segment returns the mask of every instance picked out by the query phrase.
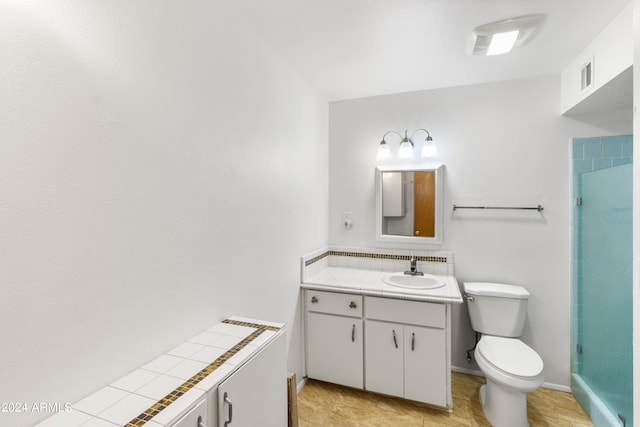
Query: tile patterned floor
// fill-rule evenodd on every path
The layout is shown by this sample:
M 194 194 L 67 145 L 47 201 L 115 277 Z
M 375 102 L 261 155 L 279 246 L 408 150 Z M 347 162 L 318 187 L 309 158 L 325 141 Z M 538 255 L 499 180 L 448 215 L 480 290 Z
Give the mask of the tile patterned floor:
M 433 408 L 420 403 L 367 392 L 314 380 L 309 380 L 297 396 L 299 427 L 419 427 L 442 426 L 474 426 L 490 427 L 482 411 L 479 395 L 479 387 L 486 382 L 484 378 L 453 372 L 452 377 L 452 392 L 454 403 L 453 412 Z M 528 413 L 531 427 L 585 427 L 593 425 L 582 409 L 569 393 L 545 389 L 539 389 L 528 395 Z

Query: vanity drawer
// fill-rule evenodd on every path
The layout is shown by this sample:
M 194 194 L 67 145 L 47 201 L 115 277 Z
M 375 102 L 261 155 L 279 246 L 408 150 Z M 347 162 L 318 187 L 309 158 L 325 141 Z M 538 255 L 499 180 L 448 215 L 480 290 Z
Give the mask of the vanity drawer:
M 338 293 L 310 290 L 305 290 L 305 301 L 306 311 L 324 313 L 356 317 L 362 317 L 362 296 L 360 295 Z
M 366 297 L 365 302 L 365 318 L 372 319 L 409 324 L 441 328 L 445 328 L 446 324 L 446 305 L 434 303 L 402 300 L 397 299 L 373 297 Z

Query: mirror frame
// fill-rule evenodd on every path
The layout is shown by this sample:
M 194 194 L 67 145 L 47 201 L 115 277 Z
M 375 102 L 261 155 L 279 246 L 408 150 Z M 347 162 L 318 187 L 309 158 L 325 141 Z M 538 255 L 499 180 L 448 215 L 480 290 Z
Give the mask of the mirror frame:
M 396 243 L 401 243 L 414 245 L 443 245 L 443 240 L 444 208 L 443 210 L 444 192 L 444 164 L 439 164 L 421 165 L 409 164 L 407 165 L 380 165 L 376 167 L 376 240 L 381 242 Z M 423 237 L 382 234 L 383 227 L 382 204 L 382 172 L 406 172 L 408 171 L 435 171 L 435 233 L 434 237 Z

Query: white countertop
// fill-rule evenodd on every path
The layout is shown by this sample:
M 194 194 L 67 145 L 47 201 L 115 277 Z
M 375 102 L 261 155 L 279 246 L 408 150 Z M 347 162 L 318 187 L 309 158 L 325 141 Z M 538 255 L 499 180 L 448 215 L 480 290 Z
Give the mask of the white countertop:
M 391 272 L 337 267 L 327 267 L 316 274 L 306 279 L 300 286 L 305 289 L 321 290 L 383 297 L 418 301 L 425 301 L 441 303 L 462 303 L 463 301 L 457 281 L 454 276 L 435 276 L 445 281 L 445 286 L 433 289 L 416 289 L 399 287 L 386 284 L 382 278 Z

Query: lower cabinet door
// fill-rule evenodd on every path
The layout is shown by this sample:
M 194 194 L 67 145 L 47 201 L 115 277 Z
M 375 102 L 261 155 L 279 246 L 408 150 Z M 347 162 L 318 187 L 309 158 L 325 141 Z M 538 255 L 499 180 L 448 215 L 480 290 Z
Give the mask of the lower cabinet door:
M 307 375 L 311 378 L 358 388 L 363 388 L 363 321 L 359 318 L 352 318 L 311 312 L 307 312 Z
M 365 386 L 366 390 L 402 397 L 404 394 L 404 385 L 403 381 L 404 373 L 403 353 L 404 349 L 404 325 L 367 320 L 365 324 L 365 354 L 366 358 L 365 369 Z
M 170 426 L 173 427 L 213 427 L 209 424 L 207 414 L 207 403 L 206 398 L 199 403 L 179 420 Z
M 287 400 L 286 347 L 286 339 L 284 333 L 241 367 L 233 374 L 218 386 L 217 394 L 218 404 L 218 427 L 279 427 L 286 426 L 288 422 Z
M 405 398 L 425 402 L 436 405 L 447 406 L 446 338 L 444 330 L 413 326 L 405 326 L 404 332 L 405 350 L 404 358 L 405 362 L 405 384 L 404 388 Z

